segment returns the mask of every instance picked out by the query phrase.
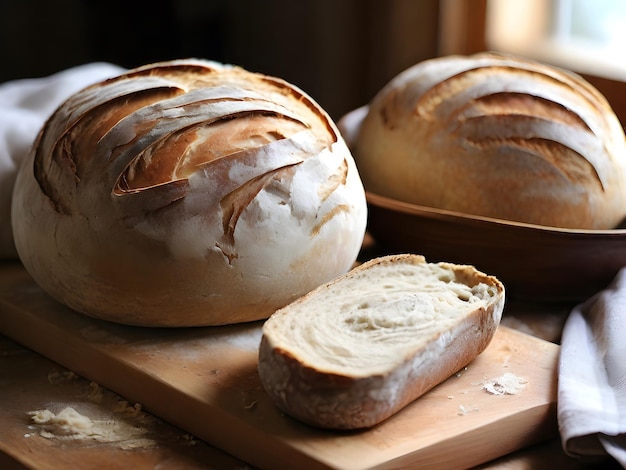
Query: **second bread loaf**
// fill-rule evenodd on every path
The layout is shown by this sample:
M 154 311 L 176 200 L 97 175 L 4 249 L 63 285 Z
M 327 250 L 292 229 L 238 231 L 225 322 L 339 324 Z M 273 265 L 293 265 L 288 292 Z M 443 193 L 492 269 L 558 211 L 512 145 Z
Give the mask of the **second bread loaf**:
M 409 203 L 468 214 L 547 226 L 578 229 L 612 229 L 626 217 L 626 142 L 621 124 L 605 98 L 580 76 L 524 58 L 492 53 L 482 53 L 470 56 L 445 56 L 421 62 L 401 73 L 388 83 L 371 102 L 352 146 L 357 165 L 367 191 Z

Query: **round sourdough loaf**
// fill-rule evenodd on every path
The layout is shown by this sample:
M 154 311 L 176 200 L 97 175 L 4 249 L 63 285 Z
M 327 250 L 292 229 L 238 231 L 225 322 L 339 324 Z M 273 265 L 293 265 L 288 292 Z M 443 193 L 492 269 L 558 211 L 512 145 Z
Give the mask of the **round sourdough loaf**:
M 208 61 L 184 60 L 146 65 L 84 89 L 63 103 L 45 124 L 32 151 L 18 173 L 12 203 L 13 230 L 18 254 L 29 273 L 43 289 L 66 306 L 94 317 L 127 324 L 150 326 L 201 326 L 243 322 L 265 318 L 280 307 L 351 268 L 362 244 L 367 216 L 364 190 L 351 154 L 330 118 L 308 95 L 283 80 Z
M 610 229 L 619 224 L 626 214 L 626 147 L 623 128 L 605 98 L 580 76 L 556 68 L 521 58 L 493 53 L 482 53 L 470 56 L 447 56 L 421 62 L 398 75 L 374 97 L 355 137 L 353 152 L 366 190 L 410 203 L 469 214 L 555 227 L 585 229 Z

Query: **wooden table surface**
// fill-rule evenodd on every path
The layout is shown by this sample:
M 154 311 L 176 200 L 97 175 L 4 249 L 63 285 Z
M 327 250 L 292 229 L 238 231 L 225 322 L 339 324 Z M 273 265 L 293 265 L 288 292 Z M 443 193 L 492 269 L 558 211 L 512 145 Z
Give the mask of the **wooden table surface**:
M 141 469 L 228 469 L 237 470 L 254 468 L 148 413 L 116 394 L 74 373 L 0 334 L 0 468 L 63 469 L 67 468 L 86 469 L 126 468 Z M 111 439 L 107 441 L 48 439 L 40 428 L 33 426 L 29 412 L 44 409 L 51 403 L 63 404 L 78 410 L 89 410 L 89 416 L 99 417 L 101 423 L 110 423 L 123 415 L 139 432 L 145 423 L 149 423 L 149 432 L 135 435 L 133 439 Z M 517 304 L 508 302 L 502 324 L 558 344 L 563 323 L 571 306 Z M 486 469 L 521 469 L 562 468 L 583 469 L 587 467 L 565 455 L 558 439 L 521 450 L 479 467 Z M 608 464 L 606 468 L 620 468 Z
M 121 441 L 100 443 L 90 441 L 46 439 L 31 423 L 27 412 L 45 408 L 51 403 L 62 403 L 80 410 L 89 408 L 91 416 L 97 408 L 104 419 L 114 420 L 115 416 L 111 403 L 124 403 L 123 397 L 100 387 L 42 356 L 16 343 L 7 337 L 0 335 L 0 444 L 0 468 L 63 469 L 67 468 L 88 469 L 122 468 L 145 469 L 220 469 L 241 470 L 254 468 L 234 458 L 155 417 L 151 417 L 150 445 L 126 446 Z M 559 442 L 554 441 L 523 450 L 482 467 L 486 469 L 511 469 L 548 468 L 558 464 L 562 468 L 584 468 L 563 454 Z

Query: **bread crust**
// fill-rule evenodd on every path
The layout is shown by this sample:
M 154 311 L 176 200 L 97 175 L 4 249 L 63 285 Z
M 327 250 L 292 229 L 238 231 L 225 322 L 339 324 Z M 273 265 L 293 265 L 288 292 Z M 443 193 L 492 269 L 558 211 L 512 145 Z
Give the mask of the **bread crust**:
M 280 326 L 282 315 L 288 315 L 293 304 L 278 311 L 266 322 L 259 350 L 259 375 L 266 390 L 278 407 L 292 417 L 314 426 L 333 429 L 357 429 L 371 427 L 387 419 L 468 364 L 488 346 L 498 327 L 504 305 L 504 287 L 495 277 L 486 275 L 469 266 L 440 263 L 458 275 L 457 279 L 469 285 L 485 283 L 494 289 L 492 298 L 466 315 L 450 327 L 442 329 L 409 354 L 399 363 L 384 372 L 364 376 L 359 373 L 344 373 L 330 372 L 308 362 L 293 345 L 286 346 L 274 330 Z M 425 263 L 424 257 L 416 255 L 394 255 L 375 259 L 362 265 L 345 275 L 295 301 L 294 304 L 313 303 L 319 298 L 319 307 L 323 308 L 322 298 L 329 287 L 382 263 L 400 266 L 404 263 Z M 311 312 L 314 321 L 325 321 Z
M 45 124 L 34 147 L 20 169 L 13 194 L 13 232 L 20 259 L 35 281 L 55 299 L 75 310 L 101 319 L 140 326 L 208 326 L 262 319 L 304 293 L 350 269 L 360 249 L 366 226 L 366 203 L 363 187 L 351 154 L 328 114 L 301 90 L 283 80 L 204 60 L 182 60 L 147 65 L 81 90 L 62 104 Z
M 622 126 L 606 99 L 586 81 L 577 75 L 523 58 L 493 53 L 482 53 L 469 56 L 447 56 L 421 62 L 396 76 L 372 99 L 352 148 L 367 191 L 414 204 L 482 216 L 554 227 L 582 229 L 613 229 L 626 217 L 626 143 Z

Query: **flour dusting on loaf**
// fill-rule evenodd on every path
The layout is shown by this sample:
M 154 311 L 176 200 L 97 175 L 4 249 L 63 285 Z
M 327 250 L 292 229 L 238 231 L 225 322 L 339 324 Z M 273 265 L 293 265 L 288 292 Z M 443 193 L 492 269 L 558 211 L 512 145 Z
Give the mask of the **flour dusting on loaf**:
M 276 309 L 350 269 L 358 255 L 365 231 L 367 210 L 363 186 L 351 154 L 329 115 L 305 92 L 283 80 L 215 62 L 188 59 L 146 65 L 81 90 L 62 104 L 45 124 L 17 176 L 12 202 L 12 224 L 19 258 L 38 285 L 58 301 L 79 312 L 109 321 L 142 326 L 203 326 L 239 323 L 266 318 Z
M 397 255 L 374 259 L 310 293 L 273 314 L 264 326 L 259 355 L 259 372 L 263 385 L 279 408 L 298 419 L 320 427 L 346 429 L 369 427 L 381 422 L 465 366 L 486 348 L 499 325 L 504 303 L 504 287 L 496 278 L 477 271 L 474 267 L 442 263 L 428 263 L 419 255 Z

